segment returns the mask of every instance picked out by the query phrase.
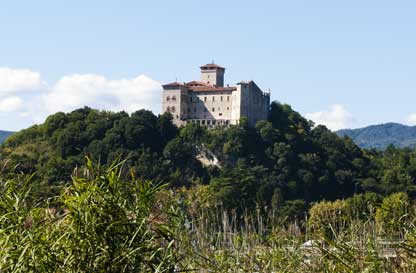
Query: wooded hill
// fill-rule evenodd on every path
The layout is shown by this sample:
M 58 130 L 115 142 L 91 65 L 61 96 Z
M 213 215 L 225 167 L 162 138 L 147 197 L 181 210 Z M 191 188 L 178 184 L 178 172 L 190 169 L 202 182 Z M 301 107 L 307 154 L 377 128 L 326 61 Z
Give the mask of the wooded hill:
M 341 138 L 321 125 L 316 127 L 288 106 L 273 101 L 268 121 L 259 121 L 255 128 L 248 127 L 246 120 L 242 119 L 240 125 L 209 130 L 193 123 L 179 129 L 172 124 L 170 114 L 156 116 L 147 110 L 140 110 L 130 115 L 124 112 L 115 113 L 83 108 L 67 114 L 57 113 L 47 118 L 44 124 L 34 126 L 14 134 L 1 146 L 0 152 L 2 159 L 8 159 L 8 165 L 14 172 L 35 173 L 36 194 L 46 197 L 56 195 L 62 185 L 71 180 L 69 176 L 78 166 L 84 165 L 85 155 L 104 166 L 120 158 L 127 159 L 126 165 L 129 173 L 134 173 L 136 177 L 158 183 L 166 183 L 171 187 L 190 187 L 206 183 L 225 208 L 238 210 L 271 207 L 277 209 L 291 217 L 301 216 L 310 203 L 319 200 L 332 200 L 349 197 L 355 193 L 374 192 L 383 196 L 398 191 L 407 192 L 411 198 L 415 196 L 416 156 L 415 150 L 390 148 L 382 151 L 360 149 L 349 137 Z M 204 158 L 205 163 L 214 158 L 219 161 L 215 164 L 203 165 L 199 159 Z
M 387 124 L 374 125 L 363 128 L 357 129 L 350 129 L 340 130 L 336 132 L 339 136 L 348 136 L 353 139 L 356 144 L 363 148 L 370 148 L 385 149 L 387 146 L 392 145 L 396 147 L 415 147 L 416 143 L 416 126 L 407 126 L 402 124 L 394 123 L 385 123 Z

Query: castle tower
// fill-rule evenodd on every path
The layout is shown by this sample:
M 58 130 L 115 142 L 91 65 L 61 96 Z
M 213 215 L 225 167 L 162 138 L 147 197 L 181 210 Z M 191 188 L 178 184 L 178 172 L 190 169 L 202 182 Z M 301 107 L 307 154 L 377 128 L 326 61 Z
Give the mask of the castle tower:
M 225 68 L 220 66 L 213 63 L 209 64 L 207 64 L 200 67 L 201 71 L 201 81 L 215 87 L 224 87 L 224 78 Z
M 188 91 L 185 85 L 177 82 L 172 82 L 162 86 L 163 88 L 162 102 L 163 112 L 170 112 L 173 118 L 173 122 L 177 125 L 181 125 L 183 120 L 187 119 L 187 114 L 186 110 L 187 106 L 187 97 Z
M 238 124 L 242 117 L 247 118 L 249 126 L 254 127 L 257 121 L 262 120 L 267 120 L 270 106 L 270 93 L 265 93 L 252 81 L 239 83 L 235 86 L 228 86 L 224 87 L 224 78 L 225 68 L 213 63 L 201 66 L 201 80 L 180 83 L 174 82 L 162 85 L 163 89 L 163 96 L 162 111 L 171 113 L 173 117 L 173 123 L 180 126 L 190 123 L 194 123 L 210 127 L 234 125 Z

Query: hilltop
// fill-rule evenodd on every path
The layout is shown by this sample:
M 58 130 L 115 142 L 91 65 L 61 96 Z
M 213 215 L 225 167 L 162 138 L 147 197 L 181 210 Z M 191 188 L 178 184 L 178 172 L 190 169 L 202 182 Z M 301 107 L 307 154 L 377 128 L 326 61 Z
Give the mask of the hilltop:
M 374 125 L 363 128 L 357 129 L 352 129 L 340 130 L 336 132 L 339 136 L 348 136 L 353 139 L 356 144 L 363 148 L 370 148 L 385 149 L 389 145 L 393 145 L 397 147 L 414 147 L 416 144 L 416 126 L 408 126 L 397 123 L 384 123 L 386 124 Z
M 271 207 L 273 201 L 277 207 L 284 204 L 294 206 L 299 209 L 316 200 L 348 197 L 354 193 L 355 184 L 367 178 L 367 170 L 370 166 L 363 152 L 349 139 L 341 139 L 322 125 L 312 129 L 312 124 L 289 106 L 274 102 L 270 106 L 269 119 L 258 122 L 255 127 L 249 126 L 247 120 L 241 119 L 240 124 L 209 130 L 203 126 L 192 124 L 179 128 L 172 124 L 172 116 L 168 113 L 158 116 L 149 111 L 141 110 L 130 115 L 124 112 L 115 113 L 84 108 L 68 113 L 57 113 L 48 117 L 44 124 L 37 125 L 16 133 L 9 137 L 1 148 L 0 153 L 3 157 L 13 160 L 10 165 L 18 165 L 17 171 L 28 173 L 35 172 L 40 185 L 35 189 L 41 194 L 46 194 L 70 180 L 71 171 L 78 166 L 83 166 L 86 155 L 105 166 L 120 158 L 127 158 L 127 167 L 140 178 L 159 183 L 167 183 L 172 187 L 191 187 L 197 185 L 209 185 L 228 208 L 243 207 L 254 208 L 258 202 Z M 208 160 L 200 160 L 201 156 L 218 162 L 211 165 L 205 164 Z

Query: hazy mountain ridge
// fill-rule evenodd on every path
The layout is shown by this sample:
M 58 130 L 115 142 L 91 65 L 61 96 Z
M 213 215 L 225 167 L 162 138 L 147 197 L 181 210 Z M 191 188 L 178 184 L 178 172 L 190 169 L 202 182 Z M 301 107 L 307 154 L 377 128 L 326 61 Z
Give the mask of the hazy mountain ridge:
M 14 133 L 9 131 L 4 131 L 0 130 L 0 144 L 4 142 L 6 138 L 12 134 Z
M 339 136 L 348 136 L 352 138 L 357 145 L 363 148 L 371 148 L 384 149 L 391 144 L 397 147 L 412 147 L 416 146 L 416 126 L 409 126 L 397 123 L 386 123 L 384 124 L 374 125 L 362 128 L 356 129 L 348 129 L 340 130 L 336 132 Z

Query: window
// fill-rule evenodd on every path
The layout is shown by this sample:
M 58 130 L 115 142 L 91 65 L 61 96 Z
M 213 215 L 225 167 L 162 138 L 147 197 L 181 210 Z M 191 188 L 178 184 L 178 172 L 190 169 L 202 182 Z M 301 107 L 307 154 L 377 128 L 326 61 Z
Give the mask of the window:
M 166 101 L 170 101 L 170 96 L 167 96 L 166 99 Z
M 176 96 L 174 94 L 172 97 L 173 102 L 174 101 L 176 101 Z
M 229 110 L 229 107 L 227 107 L 227 110 Z
M 189 109 L 188 107 L 187 112 L 190 113 L 191 111 L 190 107 Z
M 204 108 L 204 112 L 207 112 L 207 108 Z
M 228 102 L 230 97 L 228 96 L 227 96 L 227 100 Z
M 196 106 L 194 109 L 194 112 L 196 112 Z
M 219 116 L 222 116 L 222 113 L 219 113 Z
M 171 112 L 174 113 L 176 110 L 175 106 L 172 106 L 171 108 Z
M 170 112 L 170 107 L 168 106 L 166 110 L 168 112 Z
M 215 96 L 213 96 L 212 99 L 213 103 L 215 100 Z
M 207 100 L 207 97 L 204 97 L 204 102 L 208 101 Z
M 221 95 L 220 100 L 223 101 L 223 96 L 222 97 Z
M 190 100 L 190 102 L 193 102 L 193 99 L 191 95 Z
M 215 108 L 212 108 L 212 112 L 215 112 Z

